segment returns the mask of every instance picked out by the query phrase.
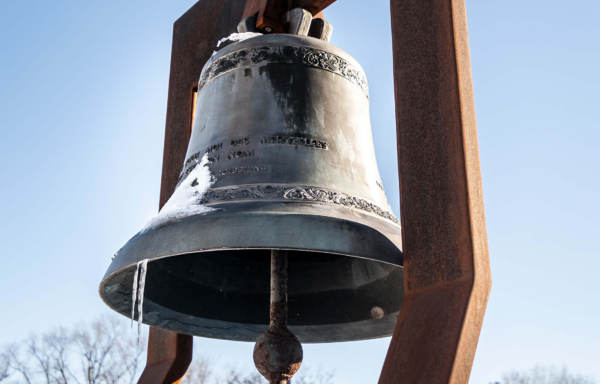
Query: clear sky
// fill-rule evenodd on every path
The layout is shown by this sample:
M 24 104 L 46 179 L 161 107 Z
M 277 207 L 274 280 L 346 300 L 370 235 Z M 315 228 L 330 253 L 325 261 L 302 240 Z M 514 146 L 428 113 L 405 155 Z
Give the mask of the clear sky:
M 172 24 L 195 0 L 61 1 L 0 1 L 0 195 L 2 218 L 0 222 L 0 307 L 3 312 L 0 345 L 58 326 L 88 321 L 107 311 L 96 290 L 113 253 L 153 215 L 157 210 L 170 57 Z M 600 291 L 598 242 L 600 238 L 599 167 L 600 3 L 593 0 L 558 1 L 554 0 L 467 0 L 473 71 L 493 281 L 493 287 L 470 383 L 489 383 L 507 369 L 529 367 L 537 363 L 567 365 L 573 370 L 600 378 Z M 399 214 L 389 16 L 387 1 L 339 0 L 326 15 L 335 27 L 333 43 L 351 52 L 364 66 L 370 81 L 373 132 L 384 185 L 395 212 Z M 354 384 L 375 383 L 390 339 L 373 341 L 305 347 L 305 365 L 335 370 L 339 383 Z M 217 362 L 251 369 L 251 344 L 199 339 L 196 353 Z

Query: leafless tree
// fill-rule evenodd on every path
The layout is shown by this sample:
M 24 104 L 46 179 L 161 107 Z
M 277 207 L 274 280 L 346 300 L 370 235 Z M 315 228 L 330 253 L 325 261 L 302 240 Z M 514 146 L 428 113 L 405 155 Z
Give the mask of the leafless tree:
M 118 384 L 122 383 L 133 384 L 141 367 L 142 359 L 146 344 L 138 341 L 131 331 L 127 330 L 122 320 L 107 317 L 100 321 L 95 321 L 90 328 L 83 328 L 73 334 L 74 346 L 80 361 L 80 376 L 85 384 Z
M 16 345 L 12 345 L 7 348 L 5 353 L 8 358 L 8 368 L 9 366 L 8 374 L 8 378 L 11 379 L 15 376 L 19 376 L 26 384 L 32 384 L 35 375 L 34 370 L 28 362 L 28 360 L 24 360 L 21 356 L 21 348 Z
M 502 384 L 594 384 L 597 382 L 590 378 L 570 373 L 566 368 L 558 369 L 550 367 L 538 366 L 528 371 L 512 371 L 503 375 Z
M 7 354 L 5 353 L 1 353 L 0 356 L 0 382 L 4 381 L 5 380 L 9 377 L 9 358 Z
M 133 384 L 138 377 L 146 344 L 142 341 L 138 342 L 136 334 L 126 328 L 126 321 L 105 316 L 88 326 L 81 326 L 74 332 L 69 332 L 64 329 L 55 330 L 40 337 L 32 336 L 24 342 L 10 346 L 2 353 L 0 363 L 0 381 L 5 380 L 9 383 L 44 384 Z
M 145 356 L 146 344 L 145 340 L 138 340 L 137 333 L 128 326 L 128 321 L 112 316 L 105 316 L 87 325 L 80 325 L 73 332 L 62 328 L 52 331 L 41 336 L 33 336 L 20 343 L 9 346 L 0 352 L 0 383 L 9 384 L 134 384 L 141 373 Z M 191 365 L 184 379 L 183 384 L 266 384 L 265 380 L 256 372 L 245 373 L 236 369 L 213 374 L 211 364 L 205 359 L 197 358 Z M 294 380 L 294 384 L 332 384 L 332 374 L 319 371 L 314 375 L 304 367 Z
M 190 365 L 183 380 L 182 379 L 182 384 L 208 384 L 210 376 L 211 376 L 210 365 L 205 359 L 200 358 L 193 361 Z
M 292 384 L 334 384 L 334 372 L 330 371 L 318 370 L 315 372 L 305 368 L 304 372 L 300 371 L 297 379 Z
M 53 381 L 58 384 L 68 384 L 72 381 L 76 381 L 75 377 L 70 367 L 69 360 L 70 345 L 72 344 L 71 335 L 63 328 L 62 328 L 45 336 L 44 339 L 46 345 L 50 356 L 50 368 L 52 373 Z
M 217 379 L 216 384 L 266 384 L 267 382 L 261 375 L 255 372 L 254 373 L 244 374 L 238 370 L 232 369 L 227 372 L 221 379 Z M 329 372 L 318 370 L 315 374 L 304 367 L 304 372 L 300 371 L 292 380 L 292 384 L 333 384 L 333 379 L 334 375 L 333 372 Z

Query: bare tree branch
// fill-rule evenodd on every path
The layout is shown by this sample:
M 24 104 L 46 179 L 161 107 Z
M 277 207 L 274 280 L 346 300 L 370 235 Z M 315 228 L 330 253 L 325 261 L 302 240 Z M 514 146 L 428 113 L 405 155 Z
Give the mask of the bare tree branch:
M 143 367 L 146 343 L 142 340 L 138 341 L 137 334 L 127 326 L 128 321 L 112 316 L 104 316 L 90 324 L 78 326 L 74 331 L 61 328 L 37 337 L 32 336 L 18 345 L 11 346 L 0 352 L 0 382 L 35 384 L 135 384 Z M 221 375 L 213 375 L 210 362 L 198 357 L 190 367 L 182 384 L 266 384 L 265 380 L 256 372 L 241 372 L 237 370 L 231 370 Z M 316 370 L 316 375 L 310 375 L 310 371 L 304 368 L 299 377 L 294 380 L 294 384 L 331 384 L 333 374 Z
M 0 355 L 0 382 L 4 381 L 5 380 L 10 376 L 9 372 L 10 362 L 9 356 L 6 352 L 2 352 Z
M 89 330 L 84 328 L 74 334 L 78 351 L 80 351 L 82 371 L 85 378 L 84 382 L 88 384 L 110 384 L 133 383 L 141 366 L 142 355 L 144 351 L 143 342 L 138 343 L 131 330 L 127 329 L 124 322 L 108 317 L 104 317 L 93 323 Z
M 65 329 L 61 328 L 56 331 L 44 336 L 44 342 L 50 352 L 51 373 L 53 383 L 62 384 L 79 383 L 78 378 L 73 373 L 69 365 L 70 352 L 72 352 L 73 343 L 73 339 Z
M 36 336 L 29 337 L 27 344 L 27 348 L 29 355 L 37 363 L 38 369 L 37 373 L 42 376 L 46 384 L 51 384 L 51 359 L 49 355 L 49 351 L 46 345 L 41 345 Z
M 237 371 L 232 369 L 221 379 L 219 381 L 218 379 L 216 384 L 265 384 L 267 383 L 261 375 L 257 373 L 253 373 L 245 375 Z
M 9 368 L 14 371 L 23 378 L 26 384 L 32 384 L 32 378 L 33 374 L 30 367 L 22 361 L 19 348 L 15 345 L 8 347 L 7 353 L 9 357 Z
M 550 367 L 538 366 L 528 371 L 512 371 L 503 375 L 502 380 L 502 384 L 593 384 L 597 383 L 593 379 L 579 375 L 571 374 L 566 368 L 558 369 Z
M 211 372 L 208 361 L 204 359 L 198 359 L 193 361 L 190 365 L 182 382 L 182 384 L 209 384 L 209 377 L 211 376 Z
M 333 371 L 327 371 L 317 370 L 315 374 L 309 369 L 305 368 L 298 373 L 298 377 L 295 377 L 292 381 L 293 384 L 333 384 L 333 379 L 334 375 Z M 267 382 L 261 375 L 255 372 L 247 374 L 244 374 L 234 369 L 230 369 L 226 375 L 216 381 L 217 384 L 266 384 Z M 190 381 L 190 383 L 196 383 L 196 381 Z
M 334 372 L 332 371 L 327 371 L 319 370 L 314 373 L 309 369 L 305 369 L 299 372 L 298 378 L 293 381 L 293 384 L 333 384 Z

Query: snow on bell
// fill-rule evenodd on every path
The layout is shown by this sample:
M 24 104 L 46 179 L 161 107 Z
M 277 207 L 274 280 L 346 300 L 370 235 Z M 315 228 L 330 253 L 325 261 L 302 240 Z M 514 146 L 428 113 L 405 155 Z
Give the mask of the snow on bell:
M 324 41 L 308 37 L 272 33 L 231 44 L 217 52 L 206 64 L 200 78 L 195 122 L 178 188 L 158 216 L 118 251 L 101 284 L 100 293 L 107 305 L 129 317 L 136 302 L 136 318 L 143 314 L 143 322 L 182 333 L 224 339 L 254 341 L 269 325 L 270 250 L 288 250 L 289 329 L 303 342 L 331 342 L 383 337 L 392 333 L 403 298 L 403 280 L 400 224 L 389 208 L 377 168 L 370 124 L 367 80 L 359 64 L 345 52 Z M 145 267 L 145 289 L 138 295 L 139 278 L 138 263 Z

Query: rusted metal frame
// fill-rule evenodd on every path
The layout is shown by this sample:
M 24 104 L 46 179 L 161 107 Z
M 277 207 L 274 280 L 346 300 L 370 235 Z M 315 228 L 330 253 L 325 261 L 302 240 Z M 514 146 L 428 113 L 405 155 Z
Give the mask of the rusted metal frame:
M 140 384 L 175 384 L 180 383 L 192 359 L 193 339 L 191 336 L 179 334 L 156 327 L 150 327 L 148 346 L 148 353 L 146 366 L 138 382 Z
M 289 8 L 289 1 L 285 0 L 281 1 L 273 0 L 247 0 L 244 12 L 242 17 L 256 16 L 256 26 L 259 31 L 278 33 L 285 33 L 285 28 L 282 22 L 282 16 Z
M 391 0 L 398 152 L 404 254 L 405 298 L 380 377 L 379 384 L 404 383 L 418 384 L 467 383 L 469 378 L 491 284 L 483 202 L 464 0 Z
M 313 14 L 313 15 L 317 15 L 330 5 L 334 3 L 337 0 L 295 0 L 293 3 L 293 8 L 302 8 L 307 10 Z
M 288 11 L 294 8 L 302 8 L 308 10 L 316 18 L 323 18 L 322 11 L 337 0 L 247 0 L 244 7 L 243 18 L 253 16 L 257 16 L 256 26 L 259 31 L 279 33 L 285 33 L 286 29 L 284 21 L 284 14 Z
M 202 67 L 211 54 L 217 41 L 222 37 L 234 32 L 242 14 L 244 2 L 232 0 L 200 0 L 180 18 L 174 23 L 172 52 L 163 159 L 160 206 L 164 205 L 174 191 L 185 156 L 190 136 L 194 110 L 194 92 Z M 150 327 L 148 346 L 148 353 L 146 366 L 138 384 L 175 384 L 181 381 L 192 359 L 193 337 L 154 327 Z

